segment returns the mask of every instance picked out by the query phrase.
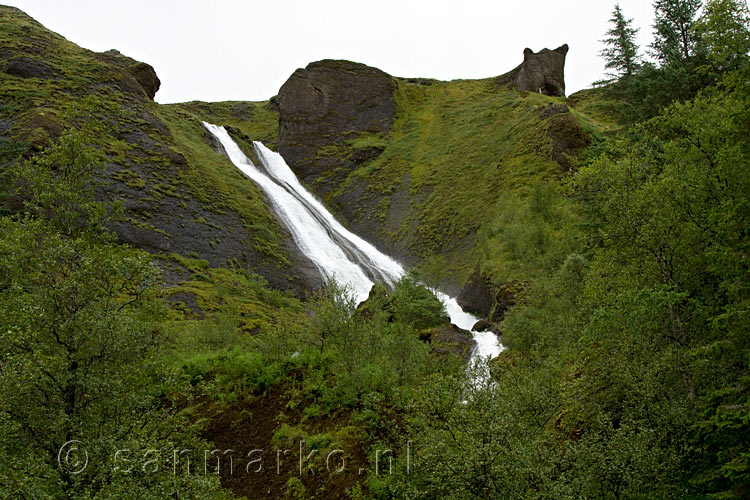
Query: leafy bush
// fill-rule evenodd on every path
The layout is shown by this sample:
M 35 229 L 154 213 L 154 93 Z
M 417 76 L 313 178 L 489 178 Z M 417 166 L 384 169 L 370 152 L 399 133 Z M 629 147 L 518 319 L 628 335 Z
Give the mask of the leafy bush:
M 418 283 L 414 277 L 407 275 L 398 282 L 388 298 L 386 308 L 392 312 L 394 321 L 408 325 L 416 330 L 422 330 L 449 322 L 449 317 L 442 302 L 426 287 Z

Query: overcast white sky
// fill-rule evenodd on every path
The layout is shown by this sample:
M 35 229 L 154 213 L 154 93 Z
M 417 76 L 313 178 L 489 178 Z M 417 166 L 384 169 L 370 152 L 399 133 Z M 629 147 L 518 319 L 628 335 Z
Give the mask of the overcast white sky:
M 502 74 L 521 63 L 525 46 L 537 51 L 545 47 L 553 49 L 567 42 L 570 47 L 566 67 L 567 94 L 587 87 L 603 75 L 603 65 L 598 55 L 615 0 L 523 0 L 519 1 L 437 0 L 379 0 L 375 1 L 337 0 L 277 0 L 273 1 L 207 0 L 160 1 L 156 0 L 4 0 L 20 8 L 53 31 L 86 48 L 99 52 L 113 48 L 154 66 L 162 83 L 155 100 L 162 103 L 187 101 L 264 100 L 274 95 L 295 69 L 317 60 L 328 58 L 352 60 L 375 66 L 395 76 L 438 78 L 442 80 L 480 78 Z M 640 28 L 639 41 L 644 48 L 650 42 L 653 13 L 651 0 L 619 0 L 624 13 Z

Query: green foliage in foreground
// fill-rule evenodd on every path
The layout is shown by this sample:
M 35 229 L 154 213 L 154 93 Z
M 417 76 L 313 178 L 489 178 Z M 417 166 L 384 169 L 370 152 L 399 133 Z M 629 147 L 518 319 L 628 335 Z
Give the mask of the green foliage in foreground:
M 375 290 L 382 289 L 384 294 L 373 293 L 367 303 L 358 308 L 350 290 L 335 283 L 313 295 L 308 301 L 309 315 L 298 317 L 295 323 L 276 321 L 275 328 L 263 328 L 256 335 L 224 343 L 211 342 L 212 337 L 203 335 L 194 348 L 194 354 L 182 357 L 182 362 L 194 381 L 220 378 L 219 386 L 253 392 L 263 392 L 290 382 L 283 377 L 300 371 L 303 375 L 303 394 L 315 394 L 315 401 L 324 415 L 341 407 L 356 408 L 373 395 L 386 403 L 403 405 L 423 374 L 436 368 L 429 356 L 429 346 L 419 339 L 420 329 L 445 323 L 448 319 L 441 303 L 425 288 L 417 285 L 411 277 L 406 277 L 397 284 L 393 292 L 386 294 L 385 287 L 376 283 Z M 231 326 L 223 331 L 230 332 L 236 327 Z M 398 297 L 398 307 L 392 299 Z M 244 364 L 247 369 L 238 370 Z
M 553 212 L 540 217 L 533 204 L 516 206 L 517 217 L 529 222 L 506 232 L 502 241 L 509 259 L 529 259 L 517 272 L 535 271 L 522 301 L 504 320 L 504 343 L 511 349 L 493 363 L 494 384 L 460 389 L 460 381 L 439 377 L 421 387 L 412 418 L 411 439 L 422 444 L 411 473 L 381 485 L 382 498 L 746 498 L 750 492 L 749 442 L 750 402 L 747 379 L 750 345 L 748 240 L 750 176 L 750 148 L 747 142 L 749 89 L 740 86 L 730 91 L 708 91 L 688 103 L 673 105 L 661 115 L 611 142 L 607 152 L 574 175 L 569 184 L 570 196 L 577 201 L 580 237 L 543 251 L 515 253 L 518 244 L 528 249 L 534 233 L 559 222 Z
M 27 200 L 21 213 L 0 219 L 0 346 L 3 353 L 0 381 L 0 498 L 140 498 L 178 494 L 185 498 L 223 497 L 214 476 L 172 475 L 172 450 L 201 446 L 201 442 L 191 424 L 172 409 L 172 398 L 184 392 L 186 378 L 178 371 L 161 363 L 158 354 L 164 338 L 156 324 L 165 311 L 157 296 L 157 269 L 146 254 L 116 244 L 103 228 L 101 217 L 107 208 L 92 201 L 91 134 L 71 127 L 51 149 L 17 169 L 17 182 Z M 128 448 L 134 457 L 154 448 L 159 459 L 146 468 L 142 462 L 117 462 L 115 451 Z

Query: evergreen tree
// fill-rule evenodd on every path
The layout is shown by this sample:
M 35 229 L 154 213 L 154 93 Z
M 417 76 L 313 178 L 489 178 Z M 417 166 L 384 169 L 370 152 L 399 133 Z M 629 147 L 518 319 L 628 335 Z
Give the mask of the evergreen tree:
M 698 22 L 696 27 L 706 48 L 708 61 L 711 70 L 720 73 L 724 73 L 737 70 L 747 61 L 750 53 L 750 12 L 745 2 L 738 0 L 709 0 L 706 4 L 702 15 Z
M 651 46 L 653 56 L 664 66 L 685 61 L 695 54 L 698 43 L 698 37 L 695 28 L 697 14 L 702 4 L 702 0 L 655 0 L 654 5 L 655 14 L 654 31 L 654 40 Z
M 610 20 L 612 27 L 606 34 L 608 37 L 601 41 L 607 46 L 599 53 L 605 60 L 605 68 L 611 71 L 607 74 L 614 79 L 618 79 L 624 76 L 630 76 L 636 72 L 639 66 L 638 46 L 635 42 L 635 37 L 639 29 L 632 27 L 632 19 L 625 19 L 619 4 L 616 4 Z

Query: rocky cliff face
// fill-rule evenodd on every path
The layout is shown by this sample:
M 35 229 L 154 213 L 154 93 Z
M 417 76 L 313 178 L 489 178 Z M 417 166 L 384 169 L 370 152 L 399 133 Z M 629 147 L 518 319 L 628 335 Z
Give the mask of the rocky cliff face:
M 566 56 L 570 48 L 565 44 L 554 50 L 544 49 L 535 54 L 529 47 L 524 50 L 524 62 L 513 70 L 497 78 L 497 85 L 506 85 L 511 83 L 520 91 L 538 92 L 545 95 L 565 97 L 564 69 Z
M 198 117 L 188 109 L 158 105 L 152 100 L 161 83 L 151 66 L 113 51 L 96 53 L 79 47 L 47 29 L 18 9 L 0 6 L 0 178 L 8 165 L 34 155 L 55 142 L 67 125 L 63 113 L 84 103 L 93 108 L 97 117 L 111 126 L 109 132 L 94 139 L 104 173 L 96 195 L 103 200 L 120 200 L 125 208 L 125 217 L 111 226 L 120 241 L 155 253 L 168 254 L 174 253 L 207 260 L 211 266 L 239 267 L 263 275 L 274 287 L 295 290 L 301 295 L 322 283 L 267 207 L 259 190 L 224 158 L 213 151 Z M 243 119 L 259 130 L 272 129 L 275 136 L 277 116 L 268 103 L 249 105 Z M 227 117 L 215 116 L 226 124 L 238 121 L 231 114 L 238 106 L 217 104 L 208 107 L 213 110 L 227 109 Z M 9 187 L 0 182 L 0 202 Z M 266 138 L 268 133 L 258 131 L 257 138 Z
M 384 135 L 389 132 L 395 113 L 394 91 L 396 87 L 391 77 L 380 70 L 362 64 L 336 60 L 325 60 L 309 64 L 306 68 L 296 70 L 280 89 L 277 98 L 279 114 L 279 151 L 300 178 L 320 191 L 325 191 L 344 178 L 353 167 L 375 158 L 383 150 L 376 147 L 354 148 L 347 157 L 329 153 L 363 133 Z

